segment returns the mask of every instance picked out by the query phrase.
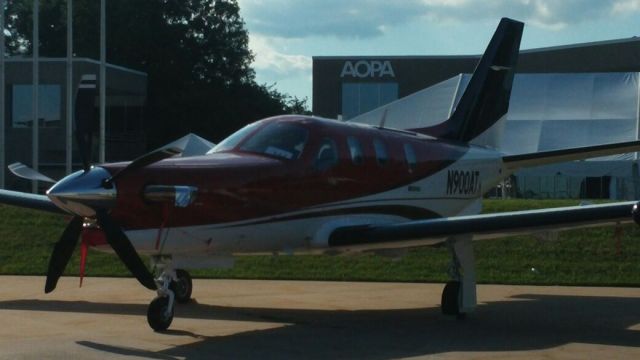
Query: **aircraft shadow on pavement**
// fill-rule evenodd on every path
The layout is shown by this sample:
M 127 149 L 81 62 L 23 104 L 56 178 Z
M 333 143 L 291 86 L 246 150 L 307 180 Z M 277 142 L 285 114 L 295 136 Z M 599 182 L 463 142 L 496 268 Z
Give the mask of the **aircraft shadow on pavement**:
M 442 316 L 438 308 L 378 310 L 323 310 L 226 307 L 194 303 L 176 308 L 176 318 L 193 318 L 209 320 L 261 321 L 286 325 L 277 328 L 244 332 L 226 336 L 208 337 L 178 330 L 169 330 L 167 335 L 190 336 L 198 339 L 191 343 L 170 348 L 157 352 L 86 341 L 77 341 L 82 346 L 119 355 L 141 356 L 160 359 L 187 358 L 198 358 L 205 354 L 209 358 L 328 358 L 352 358 L 385 359 L 452 352 L 541 350 L 571 343 L 581 343 L 636 347 L 640 347 L 640 330 L 628 329 L 640 323 L 639 298 L 540 295 L 522 295 L 514 297 L 515 301 L 498 301 L 479 306 L 476 312 L 465 320 L 456 320 Z M 139 315 L 146 314 L 146 304 L 116 304 L 69 301 L 16 300 L 0 302 L 0 309 Z

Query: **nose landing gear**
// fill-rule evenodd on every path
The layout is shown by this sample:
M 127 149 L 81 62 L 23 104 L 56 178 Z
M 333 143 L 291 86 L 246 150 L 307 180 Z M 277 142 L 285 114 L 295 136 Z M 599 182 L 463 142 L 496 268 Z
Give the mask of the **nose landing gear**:
M 163 272 L 156 280 L 158 287 L 158 296 L 152 300 L 148 308 L 147 317 L 148 323 L 154 331 L 164 331 L 171 325 L 174 315 L 175 293 L 169 288 L 173 277 L 167 272 Z
M 174 269 L 166 259 L 154 258 L 155 267 L 160 274 L 156 277 L 157 291 L 157 297 L 152 300 L 148 308 L 147 315 L 148 325 L 155 331 L 163 331 L 168 329 L 173 320 L 175 303 L 186 303 L 191 300 L 192 288 L 192 279 L 190 275 L 187 271 L 180 269 Z

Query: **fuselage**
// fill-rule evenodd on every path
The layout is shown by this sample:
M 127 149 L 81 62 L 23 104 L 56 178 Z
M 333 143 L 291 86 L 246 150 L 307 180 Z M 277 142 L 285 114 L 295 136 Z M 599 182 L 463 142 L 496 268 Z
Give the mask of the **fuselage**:
M 249 126 L 228 138 L 206 155 L 167 159 L 143 168 L 116 182 L 117 198 L 111 213 L 142 252 L 170 251 L 174 253 L 194 250 L 219 253 L 284 251 L 290 249 L 323 248 L 325 234 L 345 224 L 373 224 L 451 216 L 459 214 L 502 178 L 501 155 L 495 151 L 466 144 L 439 140 L 425 135 L 303 116 L 281 116 L 263 120 Z M 186 186 L 196 189 L 193 201 L 186 207 L 150 201 L 143 196 L 146 188 L 153 186 Z M 126 163 L 100 165 L 112 174 L 123 167 Z

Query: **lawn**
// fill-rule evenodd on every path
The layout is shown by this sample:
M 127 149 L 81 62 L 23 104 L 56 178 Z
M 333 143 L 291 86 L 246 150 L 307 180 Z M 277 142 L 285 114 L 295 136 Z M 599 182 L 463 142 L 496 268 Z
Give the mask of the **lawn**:
M 475 243 L 479 283 L 640 286 L 640 232 L 636 226 L 626 226 L 623 237 L 619 243 L 614 240 L 612 227 L 570 231 L 561 233 L 557 241 L 542 240 L 531 236 L 521 236 Z M 233 269 L 223 270 L 213 269 L 192 272 L 194 276 L 220 278 L 336 280 L 428 282 L 443 282 L 447 280 L 446 270 L 450 259 L 447 249 L 442 246 L 409 250 L 402 258 L 392 258 L 369 254 L 341 256 L 247 256 L 239 257 Z M 48 214 L 7 206 L 0 206 L 0 274 L 45 274 L 50 252 L 67 221 L 63 216 Z M 487 213 L 493 212 L 576 205 L 577 200 L 486 200 L 484 206 Z M 88 276 L 128 276 L 127 269 L 112 255 L 90 251 L 87 268 Z M 65 274 L 74 275 L 78 273 L 79 257 L 76 252 Z

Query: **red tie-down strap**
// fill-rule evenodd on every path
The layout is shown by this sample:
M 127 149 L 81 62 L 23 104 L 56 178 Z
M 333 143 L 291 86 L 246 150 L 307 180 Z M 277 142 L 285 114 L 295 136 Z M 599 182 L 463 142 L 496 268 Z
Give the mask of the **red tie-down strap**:
M 84 275 L 85 277 L 86 262 L 89 246 L 97 246 L 104 245 L 108 244 L 106 237 L 104 233 L 101 229 L 93 228 L 84 228 L 81 233 L 80 256 L 80 269 L 79 273 L 80 279 L 80 287 L 82 287 L 83 281 Z

